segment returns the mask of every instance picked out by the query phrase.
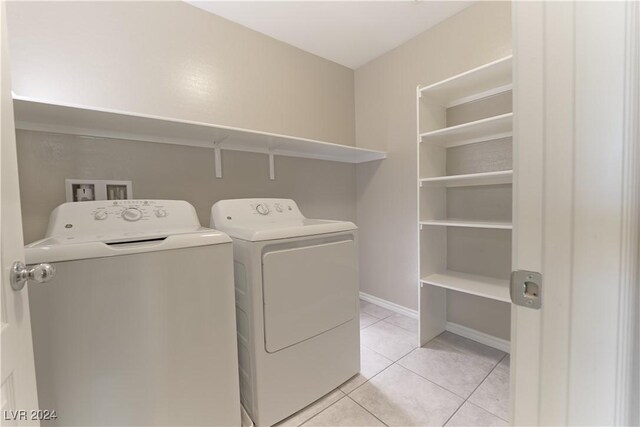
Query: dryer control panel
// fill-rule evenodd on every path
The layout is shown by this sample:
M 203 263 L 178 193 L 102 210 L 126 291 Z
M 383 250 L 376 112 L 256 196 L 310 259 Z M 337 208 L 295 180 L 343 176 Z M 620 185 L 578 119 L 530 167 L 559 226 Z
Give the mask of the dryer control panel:
M 194 207 L 185 201 L 165 200 L 115 200 L 113 201 L 101 201 L 71 202 L 60 205 L 52 212 L 46 236 L 62 235 L 111 234 L 130 231 L 134 230 L 138 232 L 179 229 L 198 229 L 200 225 Z
M 230 223 L 237 224 L 252 222 L 268 222 L 287 221 L 301 219 L 305 219 L 294 200 L 288 199 L 276 199 L 268 198 L 266 199 L 245 199 L 223 200 L 219 201 L 213 205 L 211 218 L 213 223 L 220 224 Z

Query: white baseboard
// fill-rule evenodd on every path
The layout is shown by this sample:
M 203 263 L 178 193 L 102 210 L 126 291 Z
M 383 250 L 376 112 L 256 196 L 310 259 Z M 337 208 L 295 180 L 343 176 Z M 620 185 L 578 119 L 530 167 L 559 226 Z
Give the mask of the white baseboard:
M 455 334 L 489 346 L 510 354 L 510 341 L 505 340 L 462 325 L 450 322 L 447 322 L 445 328 L 448 331 Z
M 360 299 L 377 305 L 395 312 L 415 319 L 419 319 L 418 311 L 410 309 L 405 307 L 388 301 L 371 295 L 360 291 Z
M 510 354 L 510 342 L 508 341 L 456 323 L 447 322 L 445 328 L 447 331 L 500 350 Z M 419 319 L 418 311 L 410 309 L 383 299 L 360 291 L 360 299 L 377 305 L 395 312 L 415 319 Z

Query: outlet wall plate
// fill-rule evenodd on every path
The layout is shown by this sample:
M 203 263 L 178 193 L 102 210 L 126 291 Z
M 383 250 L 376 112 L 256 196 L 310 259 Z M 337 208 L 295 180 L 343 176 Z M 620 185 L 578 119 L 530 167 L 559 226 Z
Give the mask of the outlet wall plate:
M 112 180 L 71 179 L 65 179 L 66 199 L 67 202 L 102 200 L 110 200 L 133 199 L 132 185 L 132 181 Z

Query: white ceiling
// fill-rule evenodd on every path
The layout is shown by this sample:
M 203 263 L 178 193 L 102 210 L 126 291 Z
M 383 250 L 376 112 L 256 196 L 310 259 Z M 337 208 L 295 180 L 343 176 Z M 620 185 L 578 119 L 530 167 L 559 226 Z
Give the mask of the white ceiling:
M 188 3 L 299 48 L 353 69 L 357 68 L 386 52 L 398 46 L 470 5 L 472 1 L 267 1 L 211 1 L 187 0 Z

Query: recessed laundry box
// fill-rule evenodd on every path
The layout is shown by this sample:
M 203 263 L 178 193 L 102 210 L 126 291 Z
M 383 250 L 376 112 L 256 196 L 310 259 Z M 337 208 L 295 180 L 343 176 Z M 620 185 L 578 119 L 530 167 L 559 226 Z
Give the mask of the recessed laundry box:
M 337 387 L 359 371 L 359 310 L 357 276 L 356 227 L 352 222 L 306 219 L 295 202 L 288 199 L 240 199 L 219 201 L 212 208 L 211 224 L 230 235 L 233 239 L 241 394 L 243 403 L 257 425 L 271 425 L 294 413 Z

